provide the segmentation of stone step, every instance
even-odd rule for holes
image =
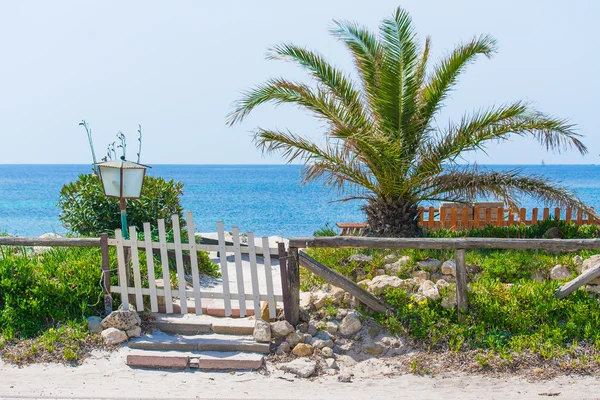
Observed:
[[[163,332],[171,334],[194,335],[213,332],[216,333],[234,335],[252,335],[255,323],[255,319],[245,318],[220,318],[207,315],[202,315],[186,314],[182,315],[178,314],[164,314],[154,313],[155,318],[154,325]]]
[[[147,335],[141,338],[129,341],[128,346],[133,349],[150,350],[200,351],[242,352],[255,352],[269,354],[269,343],[257,343],[252,336],[238,336],[213,333],[187,336],[181,335],[172,336],[158,331],[150,335]]]
[[[150,351],[134,351],[127,356],[127,365],[131,367],[135,367],[159,369],[178,369],[180,370],[189,368],[196,369],[231,370],[252,370],[261,368],[265,359],[262,354],[254,353],[228,352],[204,352]]]

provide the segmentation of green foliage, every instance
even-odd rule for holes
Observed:
[[[112,234],[114,230],[121,227],[119,199],[105,196],[100,178],[93,174],[83,174],[78,176],[78,180],[64,185],[61,190],[58,205],[61,209],[60,219],[66,229],[82,236],[97,236],[102,233]],[[180,197],[183,187],[183,183],[157,177],[145,176],[140,199],[127,200],[127,219],[129,226],[135,226],[138,231],[142,231],[144,222],[153,222],[164,217],[168,229],[171,227],[171,215],[176,214],[180,216],[180,225],[185,226],[182,217],[183,209],[180,203]]]
[[[396,309],[395,315],[388,317],[379,316],[380,321],[384,322],[392,331],[401,332],[432,347],[448,346],[451,350],[468,349],[490,349],[500,353],[531,351],[548,358],[562,354],[570,349],[573,343],[586,342],[596,346],[600,346],[600,305],[597,298],[581,289],[565,299],[554,299],[554,293],[558,286],[556,281],[537,282],[525,280],[513,285],[504,284],[495,280],[481,279],[472,283],[469,295],[469,311],[461,322],[455,309],[443,309],[438,302],[427,300],[415,301],[408,293],[400,289],[391,289],[385,296],[387,302]]]
[[[52,326],[70,321],[80,321],[86,316],[99,314],[103,309],[102,290],[99,284],[101,272],[101,254],[99,248],[58,248],[39,255],[14,255],[4,251],[0,257],[0,332],[4,338],[23,337],[31,337]],[[116,268],[113,262],[112,268]]]
[[[230,125],[242,121],[257,107],[269,103],[273,105],[290,104],[310,113],[326,124],[322,139],[318,141],[286,130],[259,128],[255,131],[255,145],[265,153],[279,154],[290,162],[298,160],[305,163],[303,174],[304,182],[318,181],[339,190],[342,200],[366,200],[365,209],[369,234],[402,236],[418,234],[416,205],[425,201],[473,201],[486,198],[496,198],[511,206],[517,205],[524,195],[531,196],[541,203],[554,204],[596,214],[565,187],[539,176],[527,176],[517,170],[495,171],[458,164],[464,154],[516,136],[532,137],[547,150],[559,152],[572,149],[585,155],[587,149],[573,125],[566,120],[545,114],[526,102],[516,101],[465,113],[458,121],[440,123],[439,116],[462,74],[470,64],[482,57],[490,58],[497,52],[496,39],[484,34],[460,44],[433,65],[429,57],[430,39],[421,44],[408,11],[398,8],[380,23],[378,35],[353,22],[336,22],[331,32],[347,49],[354,61],[355,75],[339,70],[320,53],[286,42],[269,49],[268,59],[292,62],[304,69],[311,80],[307,82],[279,78],[271,79],[244,92],[234,105],[228,118]]]
[[[320,228],[315,231],[314,230],[313,236],[318,237],[322,237],[326,236],[328,237],[337,236],[339,233],[338,229],[333,227],[328,223],[326,223],[325,226]]]

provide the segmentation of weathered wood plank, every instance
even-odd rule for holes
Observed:
[[[278,242],[278,251],[280,267],[280,275],[282,287],[283,300],[284,306],[284,311],[285,319],[289,322],[291,319],[291,310],[289,292],[288,288],[287,273],[287,261],[288,255],[285,246],[284,242]]]
[[[0,236],[0,245],[13,246],[22,246],[27,247],[31,246],[58,247],[100,247],[101,243],[99,238],[32,238],[22,237]]]
[[[154,312],[158,312],[158,304],[156,290],[155,273],[153,252],[145,252],[146,258],[150,295],[151,311]],[[152,242],[151,230],[150,223],[143,223],[144,236],[144,240],[146,247],[150,247]]]
[[[555,298],[561,299],[567,296],[582,286],[595,279],[600,277],[600,264],[597,264],[580,275],[559,288],[555,294]]]
[[[179,219],[179,215],[172,215],[172,220],[173,232],[176,256],[176,262],[177,276],[179,288],[179,293],[181,314],[187,314],[188,312],[186,293],[186,283],[185,276],[182,253],[180,228]]]
[[[222,221],[217,222],[218,235],[219,257],[222,277],[223,287],[225,316],[231,316],[232,313],[231,304],[230,287],[229,283],[228,268],[225,239],[224,232],[224,225]]]
[[[263,255],[264,259],[265,276],[267,291],[267,299],[269,307],[269,315],[271,319],[276,318],[276,305],[274,295],[274,290],[272,273],[271,256],[269,253],[269,249],[268,242],[269,241],[268,237],[263,237],[262,240],[263,246],[266,250],[266,253]]]
[[[290,301],[290,320],[288,320],[292,326],[296,326],[299,322],[300,304],[300,290],[299,259],[298,249],[290,247],[288,252],[287,275],[287,279]]]
[[[533,225],[537,223],[538,219],[538,208],[533,208],[532,210],[531,225]]]
[[[168,314],[173,313],[173,300],[171,288],[171,282],[169,269],[168,258],[166,235],[165,223],[164,219],[159,219],[158,222],[159,237],[159,241],[161,260],[163,278],[165,307]]]
[[[460,313],[465,313],[468,309],[468,301],[467,294],[468,290],[467,285],[466,257],[465,249],[457,249],[455,252],[456,276],[456,289],[457,307]]]
[[[547,207],[543,209],[543,216],[542,218],[545,222],[545,220],[549,219],[549,207],[548,209]]]
[[[300,250],[298,256],[299,263],[302,267],[306,268],[316,275],[321,277],[333,285],[346,291],[357,298],[368,307],[379,313],[385,313],[392,309],[384,304],[384,302],[361,287],[351,280],[322,264],[317,261]]]
[[[497,221],[495,222],[498,224],[496,225],[501,227],[504,226],[504,208],[502,207],[498,207],[497,212]]]
[[[435,221],[434,219],[435,213],[434,209],[435,210],[433,206],[430,206],[428,212],[428,226],[431,230],[432,229],[435,227]]]
[[[321,237],[295,238],[289,239],[289,246],[299,248],[361,248],[384,249],[527,249],[573,251],[585,249],[600,249],[600,239],[523,239],[501,238],[386,238],[339,236],[335,237]]]
[[[187,211],[186,216],[186,220],[188,235],[188,241],[190,254],[191,268],[193,287],[195,307],[195,311],[196,315],[202,315],[202,306],[200,288],[200,280],[198,266],[198,258],[191,255],[197,255],[195,231],[195,227],[193,219],[192,212]]]

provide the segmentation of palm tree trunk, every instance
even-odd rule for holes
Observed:
[[[388,237],[417,237],[422,236],[422,231],[418,224],[418,209],[417,205],[404,199],[378,198],[373,198],[368,200],[367,204],[362,208],[367,217],[367,227],[365,231],[367,236]]]

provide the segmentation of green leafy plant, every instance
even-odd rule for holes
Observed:
[[[303,177],[306,182],[318,180],[339,190],[344,200],[363,200],[368,234],[378,236],[419,236],[422,232],[418,225],[418,204],[425,201],[472,201],[488,197],[500,199],[511,207],[516,207],[524,194],[545,202],[597,214],[567,189],[542,177],[523,175],[517,170],[499,172],[458,164],[464,154],[515,136],[530,136],[547,149],[558,152],[573,149],[583,154],[587,151],[573,125],[564,119],[550,116],[521,101],[480,109],[464,115],[458,122],[440,122],[439,115],[465,68],[479,57],[491,58],[497,51],[496,40],[484,34],[459,45],[434,65],[430,66],[430,39],[420,42],[409,14],[399,7],[394,14],[381,22],[378,35],[356,23],[336,21],[332,33],[348,50],[354,61],[358,80],[327,61],[322,54],[286,42],[269,50],[268,59],[293,62],[305,70],[313,80],[309,83],[279,78],[269,80],[246,91],[234,105],[228,119],[230,125],[242,121],[257,107],[266,103],[298,106],[326,123],[324,139],[318,143],[307,137],[284,130],[258,128],[255,134],[255,145],[265,153],[279,153],[289,161],[300,160],[306,162]]]
[[[102,233],[114,234],[114,230],[121,227],[120,216],[119,200],[105,196],[100,178],[93,174],[81,174],[76,181],[64,185],[60,193],[58,205],[62,210],[59,217],[65,228],[74,233],[84,236],[96,236]],[[139,231],[143,230],[143,222],[153,222],[164,217],[167,226],[170,230],[172,224],[171,215],[175,214],[180,216],[180,225],[184,227],[185,223],[182,217],[183,209],[180,203],[180,197],[183,192],[183,184],[177,181],[164,179],[160,177],[145,176],[140,199],[128,200],[127,209],[128,222],[129,226],[135,226]]]

